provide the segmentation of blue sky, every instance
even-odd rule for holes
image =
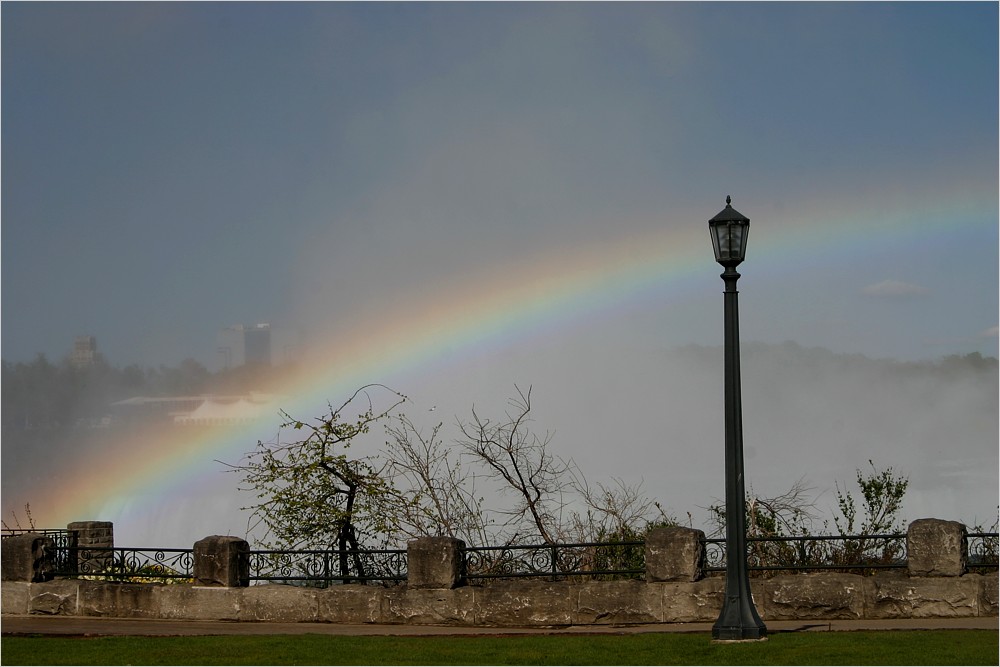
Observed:
[[[175,365],[188,356],[219,369],[218,331],[238,323],[269,322],[322,348],[374,325],[408,326],[392,314],[430,310],[459,286],[493,285],[509,271],[511,285],[548,266],[576,266],[604,244],[676,243],[687,263],[683,282],[666,266],[663,283],[466,359],[462,365],[439,359],[398,388],[447,414],[466,413],[470,404],[502,406],[514,383],[535,385],[536,400],[563,447],[610,474],[630,475],[606,445],[624,436],[658,452],[666,433],[648,419],[663,390],[678,407],[669,431],[680,442],[721,441],[715,403],[699,415],[680,386],[701,387],[719,399],[721,375],[668,355],[687,344],[721,345],[722,288],[706,228],[728,195],[753,222],[740,284],[741,334],[746,342],[824,347],[838,354],[914,362],[973,352],[997,356],[998,290],[998,11],[996,3],[4,3],[2,7],[2,357],[13,361],[66,356],[76,335],[92,334],[113,364]],[[926,508],[950,493],[934,474],[935,457],[959,458],[984,510],[996,505],[996,404],[941,402],[889,402],[882,413],[852,401],[866,387],[909,396],[855,375],[833,394],[853,399],[798,409],[801,420],[839,410],[857,417],[851,457],[837,456],[838,441],[826,433],[817,453],[775,477],[771,491],[800,473],[844,481],[867,462],[863,429],[879,432],[886,464],[921,450],[927,459],[911,468]],[[795,462],[804,429],[781,433],[782,401],[775,399],[768,413],[748,414],[746,442],[770,443]],[[881,433],[880,419],[913,424],[912,416],[934,415],[940,424],[977,424],[959,436]],[[773,367],[747,361],[743,387],[750,413],[755,389],[780,376]],[[580,412],[613,412],[615,421],[581,426]],[[707,486],[703,477],[685,475],[695,492]],[[961,450],[937,450],[942,438]]]

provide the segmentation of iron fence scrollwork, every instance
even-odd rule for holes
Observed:
[[[65,550],[65,557],[58,560],[56,575],[70,577],[131,583],[189,583],[193,581],[193,549],[93,547],[89,548],[72,547]]]
[[[966,534],[967,558],[967,567],[971,570],[981,570],[985,571],[996,570],[1000,567],[1000,548],[1000,543],[1000,534],[993,532],[972,532]]]
[[[589,577],[595,579],[619,577],[641,578],[644,574],[644,542],[639,541],[610,543],[593,543],[514,545],[498,547],[465,547],[463,560],[465,577],[473,581],[480,580],[537,577],[549,578],[554,581],[569,577]]]
[[[833,570],[868,575],[876,570],[907,568],[906,534],[881,534],[877,535],[837,536],[747,537],[747,552],[748,570],[762,576],[770,576],[787,571]],[[726,568],[725,549],[725,538],[710,538],[703,541],[706,552],[705,571],[709,573],[724,572]]]
[[[250,550],[249,555],[249,577],[250,581],[283,583],[324,588],[335,583],[376,583],[386,585],[405,582],[407,569],[407,551],[399,549],[357,551],[323,550]]]

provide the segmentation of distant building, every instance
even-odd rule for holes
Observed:
[[[269,366],[272,362],[271,324],[267,323],[259,323],[252,325],[236,325],[222,330],[219,334],[219,346],[218,350],[224,357],[224,367],[227,368],[244,365],[258,365]]]
[[[244,363],[248,365],[271,365],[271,334],[270,323],[261,323],[253,326],[244,328]]]
[[[87,368],[93,365],[98,358],[96,338],[93,336],[77,336],[74,342],[74,346],[70,356],[70,362],[76,368]]]

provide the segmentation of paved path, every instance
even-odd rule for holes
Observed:
[[[0,620],[0,631],[4,635],[37,635],[90,636],[111,635],[158,636],[223,635],[279,635],[312,634],[370,636],[386,635],[407,636],[566,634],[623,634],[667,632],[711,633],[712,623],[649,624],[629,626],[608,626],[592,625],[551,628],[513,628],[412,625],[356,625],[321,623],[284,623],[205,621],[53,616],[23,616],[5,615]],[[813,631],[962,629],[1000,629],[997,617],[938,619],[771,621],[766,623],[769,633]]]

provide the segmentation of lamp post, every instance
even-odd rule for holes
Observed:
[[[724,343],[725,353],[725,425],[726,581],[724,601],[721,612],[711,631],[714,640],[757,640],[766,638],[766,629],[753,604],[747,570],[744,465],[743,457],[738,302],[737,282],[740,276],[735,268],[744,260],[750,220],[731,207],[731,197],[727,196],[725,209],[710,220],[709,224],[716,260],[725,269],[721,276],[725,283]]]

